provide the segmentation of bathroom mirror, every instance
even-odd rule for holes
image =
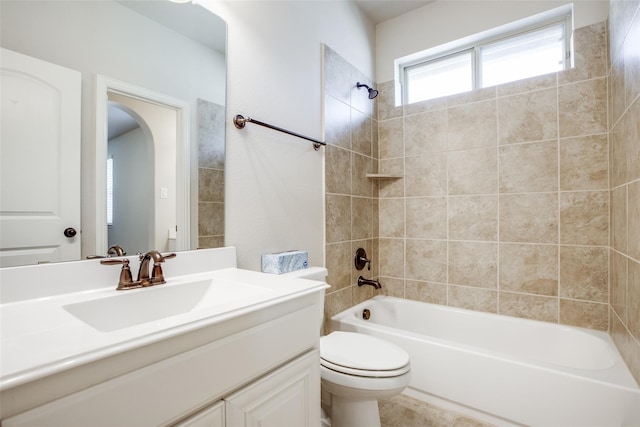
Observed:
[[[34,243],[27,231],[2,234],[0,253],[3,266],[83,259],[90,255],[106,256],[109,247],[120,242],[108,239],[107,208],[107,148],[109,124],[108,104],[132,112],[108,98],[113,93],[156,104],[154,96],[173,101],[168,104],[183,106],[182,115],[177,116],[175,133],[184,138],[182,145],[176,142],[172,149],[177,160],[171,167],[153,166],[153,154],[142,154],[151,163],[153,176],[173,168],[173,174],[163,182],[142,183],[134,174],[120,180],[120,192],[128,196],[115,210],[121,222],[133,218],[147,224],[162,221],[154,219],[162,212],[172,213],[154,233],[161,236],[131,248],[121,245],[129,254],[148,249],[174,250],[224,246],[224,212],[224,140],[226,85],[226,23],[201,5],[190,3],[175,3],[165,0],[130,0],[44,1],[2,0],[0,4],[0,43],[2,48],[77,72],[81,94],[78,126],[79,144],[70,155],[79,159],[78,182],[71,188],[49,188],[52,178],[29,178],[12,180],[11,184],[19,198],[32,199],[30,187],[44,188],[44,193],[70,194],[78,200],[80,218],[54,233],[77,245],[74,255],[61,255],[49,244]],[[29,145],[19,146],[12,151],[3,147],[3,164],[14,164],[17,171],[37,169]],[[0,209],[3,230],[11,230],[13,222],[3,222],[14,213],[3,200]],[[38,257],[13,253],[23,243],[28,247],[23,253],[36,253]],[[42,214],[37,205],[29,216],[55,216],[57,212]],[[53,160],[44,162],[55,166],[57,173],[66,168]],[[18,97],[4,100],[2,105],[19,104]],[[73,205],[57,200],[52,196],[53,205]],[[105,129],[100,129],[100,114],[104,115]],[[151,141],[151,152],[161,150]],[[23,130],[36,126],[15,126]],[[42,123],[41,117],[33,118],[34,122]],[[119,124],[126,126],[126,119]]]

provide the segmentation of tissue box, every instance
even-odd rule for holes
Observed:
[[[297,270],[303,269],[308,267],[308,252],[306,251],[293,250],[279,253],[267,254],[262,254],[262,272],[276,274],[282,274]]]

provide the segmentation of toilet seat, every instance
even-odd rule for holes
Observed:
[[[378,378],[385,378],[401,376],[410,371],[409,355],[399,346],[375,337],[358,333],[337,331],[320,338],[320,349],[321,365],[328,369],[339,373],[361,377]]]

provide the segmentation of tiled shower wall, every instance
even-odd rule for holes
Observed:
[[[394,107],[394,82],[379,84],[380,93],[373,106],[363,103],[367,96],[355,90],[355,82],[365,78],[330,48],[325,48],[325,123],[328,146],[326,152],[326,264],[329,272],[325,311],[325,333],[331,316],[377,293],[453,306],[604,330],[608,330],[611,306],[616,341],[637,379],[640,293],[637,246],[639,193],[638,164],[616,165],[615,154],[611,154],[611,180],[609,176],[610,148],[624,150],[618,156],[621,162],[638,159],[638,64],[630,68],[629,61],[638,60],[638,46],[627,46],[632,53],[618,72],[627,77],[627,92],[635,87],[634,107],[613,106],[619,113],[611,134],[624,133],[626,142],[609,147],[608,94],[608,48],[605,22],[574,31],[575,69],[402,107]],[[357,247],[364,247],[373,261],[372,271],[357,272],[352,263]],[[614,227],[625,225],[626,246],[610,249],[610,209]],[[358,275],[381,278],[382,291],[354,286]],[[376,171],[400,177],[391,179],[366,179],[365,174]],[[609,265],[618,272],[610,299]],[[617,15],[631,28],[629,9]],[[613,66],[611,84],[622,86]],[[617,5],[629,7],[630,1],[619,1]],[[614,92],[611,103],[620,102]],[[615,195],[610,206],[610,187]]]
[[[575,69],[401,107],[393,107],[394,82],[380,84],[379,119],[379,171],[400,175],[403,179],[381,181],[379,195],[380,276],[389,294],[439,304],[604,330],[608,330],[608,266],[609,224],[606,23],[602,23],[575,30]]]
[[[325,331],[328,332],[328,323],[331,316],[372,296],[372,288],[368,286],[361,288],[354,286],[360,273],[366,278],[377,277],[379,264],[377,237],[378,233],[378,208],[377,187],[375,181],[367,178],[365,174],[377,171],[377,122],[374,118],[374,102],[368,99],[368,92],[364,89],[356,89],[356,82],[372,85],[370,80],[330,48],[324,45],[325,117],[325,138],[328,144],[325,150],[326,235],[326,264],[329,274],[327,281],[332,287],[327,292],[325,303]],[[364,248],[372,261],[371,270],[356,271],[353,260],[358,247]]]
[[[198,177],[198,248],[211,248],[224,246],[224,181],[225,149],[225,107],[205,100],[198,99],[197,103]]]
[[[611,334],[637,381],[640,382],[640,98],[640,1],[617,0],[610,3],[609,25],[611,61],[609,84],[609,111],[610,143],[609,152],[611,203],[611,250],[610,254],[611,306]]]

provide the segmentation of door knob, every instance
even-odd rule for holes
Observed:
[[[74,237],[77,233],[77,232],[74,228],[70,227],[68,228],[66,228],[63,233],[65,237],[70,238]]]

